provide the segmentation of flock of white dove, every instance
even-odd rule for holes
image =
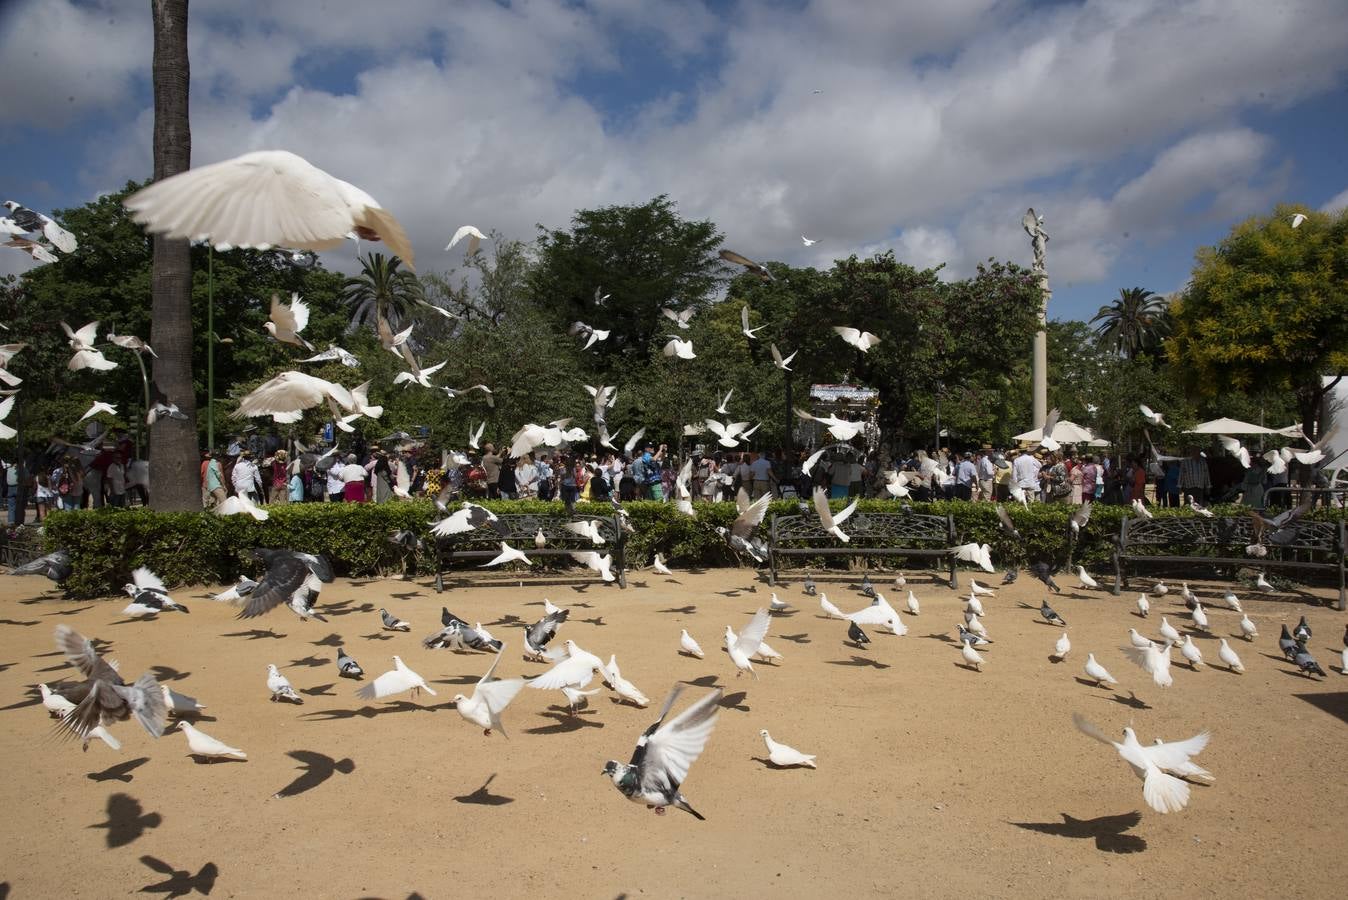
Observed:
[[[459,716],[488,734],[507,734],[501,716],[524,688],[561,692],[572,715],[586,706],[589,698],[607,686],[618,702],[645,708],[650,699],[621,673],[615,653],[607,661],[567,639],[557,648],[548,647],[570,614],[545,599],[543,617],[522,629],[524,660],[553,665],[533,678],[496,676],[506,646],[479,622],[471,624],[442,608],[440,629],[420,641],[422,649],[493,653],[493,660],[470,694],[452,698]],[[100,657],[94,645],[66,626],[57,627],[57,645],[86,679],[82,684],[39,686],[45,707],[60,720],[59,730],[88,742],[97,737],[116,749],[121,745],[108,728],[134,716],[153,738],[163,734],[167,716],[173,714],[195,758],[246,760],[246,753],[199,730],[189,720],[205,706],[158,683],[150,672],[128,685],[116,665]],[[679,791],[689,769],[701,753],[715,725],[723,689],[716,688],[668,722],[664,721],[685,684],[679,681],[669,695],[656,722],[642,734],[629,764],[610,760],[603,771],[624,795],[661,813],[670,805],[702,818]],[[1213,780],[1213,775],[1193,761],[1210,742],[1207,731],[1181,741],[1141,744],[1131,727],[1116,742],[1078,714],[1072,718],[1082,732],[1112,746],[1142,782],[1144,802],[1161,814],[1182,810],[1190,800],[1187,779]],[[285,602],[300,618],[326,621],[316,608],[317,593],[332,576],[323,559],[289,551],[258,551],[269,567],[261,582],[246,579],[212,599],[244,606],[241,617],[253,617]],[[1163,689],[1173,686],[1171,650],[1178,646],[1185,667],[1197,673],[1206,661],[1192,635],[1212,636],[1212,618],[1186,582],[1175,595],[1187,606],[1188,634],[1161,616],[1156,641],[1128,627],[1128,643],[1118,650]],[[806,575],[803,593],[817,597],[824,615],[847,621],[845,643],[864,651],[872,641],[862,626],[881,628],[897,637],[909,633],[901,615],[864,575],[860,588],[870,604],[845,613]],[[765,642],[773,614],[787,612],[791,605],[773,593],[768,607],[760,609],[737,631],[727,624],[721,639],[737,677],[746,673],[757,679],[754,660],[778,662],[784,657]],[[956,633],[965,668],[982,672],[993,641],[984,620],[996,591],[973,580]],[[185,610],[153,572],[141,567],[124,588],[131,599],[123,614],[139,618]],[[394,654],[393,668],[360,686],[354,696],[369,703],[407,692],[437,694],[424,678]],[[1306,674],[1326,674],[1305,649],[1312,630],[1304,616],[1293,631],[1284,626],[1279,644],[1286,658]],[[766,729],[761,731],[770,762],[776,767],[817,766],[815,757],[774,740]],[[1049,656],[1063,662],[1074,650],[1065,621],[1045,600],[1037,611],[1044,621],[1063,628]],[[266,688],[271,701],[304,703],[294,686],[274,665],[267,665]],[[1220,599],[1222,612],[1239,613],[1238,636],[1251,642],[1260,635],[1230,590]],[[1090,651],[1082,667],[1088,681],[1109,690],[1120,682]],[[1216,659],[1231,672],[1245,673],[1245,665],[1225,637],[1219,637]],[[1135,615],[1150,622],[1152,602],[1173,592],[1159,581],[1148,594],[1138,595]],[[363,668],[339,645],[335,660],[340,676],[363,681]],[[703,659],[706,653],[685,628],[679,632],[678,655]],[[380,629],[401,634],[412,631],[411,623],[380,608]],[[921,604],[901,573],[894,580],[895,590],[907,590],[905,610],[910,617],[921,614]],[[1096,590],[1100,587],[1083,567],[1076,568],[1082,590]],[[1348,629],[1342,661],[1348,671]]]

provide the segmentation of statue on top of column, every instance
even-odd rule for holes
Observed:
[[[1049,236],[1043,227],[1044,220],[1042,216],[1036,214],[1033,208],[1029,208],[1022,219],[1022,224],[1027,234],[1031,237],[1034,256],[1034,269],[1041,271],[1046,269],[1045,254],[1046,246]]]

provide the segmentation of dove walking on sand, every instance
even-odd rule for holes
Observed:
[[[384,608],[379,609],[383,630],[410,632],[411,624],[392,615]]]
[[[1140,616],[1144,618],[1148,617],[1150,606],[1149,602],[1145,594],[1139,594],[1136,604],[1137,610]]]
[[[1071,647],[1070,638],[1065,630],[1056,642],[1053,657],[1060,661],[1064,660],[1070,651]]]
[[[1095,682],[1096,686],[1117,684],[1117,682],[1108,671],[1105,667],[1098,663],[1092,654],[1088,654],[1087,660],[1084,668],[1085,674]]]
[[[616,655],[611,655],[609,662],[604,668],[603,673],[604,679],[616,694],[623,699],[643,708],[649,705],[650,701],[632,682],[623,677],[616,661]]]
[[[1219,644],[1218,657],[1225,666],[1232,671],[1239,673],[1244,673],[1244,667],[1238,655],[1229,645],[1225,638],[1219,638]]]
[[[686,629],[681,630],[680,645],[683,652],[700,659],[704,658],[704,653],[702,649],[694,639],[689,634]]]
[[[1248,617],[1248,615],[1243,614],[1239,623],[1239,627],[1243,636],[1247,641],[1251,641],[1258,636],[1258,632],[1254,623]]]
[[[1167,618],[1163,616],[1159,630],[1160,635],[1164,640],[1173,644],[1179,644],[1182,640],[1180,633],[1168,622]]]
[[[919,615],[920,611],[920,602],[911,589],[908,593],[906,604],[907,611],[914,616]]]
[[[271,694],[270,700],[274,702],[283,700],[297,704],[302,704],[303,700],[295,691],[288,679],[280,673],[275,664],[267,664],[267,686]]]
[[[764,729],[759,732],[763,739],[769,754],[769,760],[775,765],[781,767],[802,767],[817,768],[815,761],[817,756],[803,753],[789,746],[773,740],[768,731]]]
[[[981,667],[984,662],[984,658],[976,651],[970,643],[961,642],[961,652],[965,663],[981,672]]]
[[[1098,582],[1087,573],[1084,566],[1078,565],[1077,570],[1080,586],[1084,589],[1094,590],[1099,588]]]
[[[1196,670],[1203,665],[1203,657],[1201,651],[1192,640],[1191,636],[1186,635],[1183,642],[1179,646],[1181,656],[1188,662],[1191,669]]]
[[[246,760],[247,756],[244,751],[232,747],[201,731],[186,721],[179,721],[178,727],[187,737],[190,755],[212,759],[223,758],[239,760]]]

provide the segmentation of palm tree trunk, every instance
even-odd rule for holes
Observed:
[[[152,506],[164,510],[200,509],[199,458],[194,385],[192,375],[191,266],[189,241],[155,235],[153,243],[151,343],[159,354],[152,369],[155,385],[187,415],[185,421],[165,416],[152,427],[149,441],[153,475]],[[153,69],[154,107],[154,179],[158,181],[189,169],[191,142],[189,117],[188,0],[151,0],[154,34]]]

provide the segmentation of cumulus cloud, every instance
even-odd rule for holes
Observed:
[[[1348,207],[1348,189],[1346,189],[1333,197],[1321,207],[1321,212],[1332,213],[1337,213]]]
[[[753,257],[823,265],[833,257],[888,248],[914,266],[948,262],[947,276],[966,274],[987,256],[1030,260],[1019,217],[1031,203],[1048,214],[1050,266],[1060,284],[1105,279],[1123,255],[1206,222],[1265,209],[1287,180],[1271,137],[1239,124],[1244,110],[1281,110],[1338,82],[1348,67],[1348,32],[1323,26],[1341,13],[1338,0],[1297,0],[1276,5],[1251,0],[1148,0],[1047,5],[1023,0],[960,0],[914,7],[880,0],[813,0],[791,10],[769,0],[744,0],[728,13],[694,2],[595,0],[567,5],[541,0],[453,7],[429,0],[400,1],[395,17],[374,3],[332,7],[258,1],[193,10],[193,153],[197,165],[263,147],[283,147],[366,189],[409,226],[422,269],[452,265],[442,252],[447,235],[465,221],[528,240],[536,223],[561,226],[577,208],[671,196],[685,216],[715,220],[736,248]],[[80,177],[90,194],[149,172],[151,118],[142,81],[148,70],[148,13],[102,34],[99,17],[113,7],[54,1],[24,6],[0,40],[8,59],[31,43],[71,61],[82,41],[100,80],[98,101],[118,122],[98,135]],[[46,109],[72,76],[64,72],[38,96],[6,99],[4,121],[58,125],[66,120]],[[676,74],[670,83],[640,81],[623,51],[634,34]],[[615,95],[636,110],[618,126],[608,116]],[[801,246],[800,233],[821,239],[813,249]]]

